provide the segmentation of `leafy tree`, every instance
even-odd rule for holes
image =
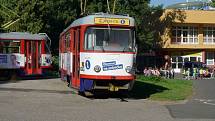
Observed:
[[[20,16],[20,20],[14,24],[9,27],[6,31],[16,31],[23,32],[38,33],[42,32],[42,33],[46,32],[51,38],[53,42],[51,43],[57,43],[57,44],[52,44],[52,48],[56,49],[52,49],[57,53],[58,52],[56,48],[58,48],[58,41],[59,36],[60,32],[68,26],[73,20],[77,18],[80,13],[79,6],[76,5],[80,2],[76,0],[57,0],[59,1],[51,0],[42,0],[44,1],[38,0],[30,0],[32,1],[26,0],[10,0],[10,3],[6,0],[2,2],[2,4],[15,12]],[[5,16],[4,19],[7,20],[14,19],[15,16]]]
[[[215,7],[215,0],[212,0],[211,5],[211,6]]]
[[[166,23],[171,22],[171,18],[172,20],[176,14],[169,14],[168,18],[160,22],[160,18],[164,11],[161,6],[155,7],[150,7],[149,4],[150,0],[56,0],[30,0],[32,1],[26,0],[1,0],[0,3],[5,6],[9,9],[18,14],[18,16],[15,14],[11,14],[10,16],[2,15],[0,17],[1,24],[6,22],[10,20],[16,20],[17,18],[21,19],[9,27],[5,31],[15,31],[37,33],[44,33],[44,32],[48,34],[52,40],[52,50],[56,55],[58,52],[58,42],[60,33],[76,19],[82,16],[93,13],[98,12],[108,12],[118,14],[128,14],[135,18],[136,24],[136,34],[139,50],[140,53],[146,52],[150,50],[154,50],[159,47],[158,41],[160,36],[162,33]],[[0,14],[2,14],[1,10]]]

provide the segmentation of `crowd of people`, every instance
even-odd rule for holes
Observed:
[[[196,79],[200,78],[201,79],[206,78],[210,78],[214,77],[215,71],[214,69],[202,68],[188,68],[184,69],[182,74],[184,75],[184,78],[189,80],[190,79]]]
[[[160,76],[160,72],[158,68],[145,67],[144,71],[143,69],[144,76]]]
[[[159,70],[159,68],[145,67],[143,71],[144,76],[156,76],[157,77],[162,76],[166,78],[174,78],[175,73],[173,69],[169,69],[167,70],[160,68]]]
[[[215,69],[213,70],[205,68],[185,68],[187,69],[183,69],[182,74],[184,78],[189,80],[190,79],[197,79],[210,78],[215,76]],[[144,76],[150,76],[163,77],[167,78],[174,79],[175,75],[174,69],[171,68],[166,70],[162,68],[158,69],[160,68],[145,67],[143,71]]]

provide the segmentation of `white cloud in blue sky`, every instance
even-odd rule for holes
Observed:
[[[151,2],[151,5],[154,5],[155,6],[163,4],[164,6],[164,7],[169,5],[182,2],[186,2],[186,0],[151,0],[150,4]]]
[[[155,6],[163,4],[164,6],[165,7],[169,5],[183,2],[190,1],[188,2],[193,1],[211,1],[209,0],[151,0],[150,5],[154,5]]]

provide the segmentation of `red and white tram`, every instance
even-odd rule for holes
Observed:
[[[8,33],[0,33],[0,76],[2,76],[14,74],[14,72],[19,75],[23,76],[28,75],[39,75],[43,73],[44,69],[47,69],[51,67],[51,55],[48,43],[52,44],[51,43],[51,41],[46,34],[34,34],[18,32],[12,32]]]
[[[121,15],[106,14],[102,13],[98,13],[96,14],[90,15],[76,20],[67,28],[61,33],[60,38],[59,45],[60,69],[61,79],[67,81],[71,87],[78,89],[81,92],[91,91],[93,90],[102,89],[112,91],[124,90],[128,90],[132,88],[135,79],[134,64],[136,56],[134,19],[132,17]]]

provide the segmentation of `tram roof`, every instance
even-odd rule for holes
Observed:
[[[25,32],[10,32],[8,33],[0,33],[0,41],[2,39],[6,39],[21,40],[21,39],[28,40],[47,40],[47,36],[39,34],[32,34]]]
[[[104,13],[94,13],[96,14],[86,16],[78,19],[74,21],[70,24],[71,25],[67,27],[61,34],[67,31],[69,28],[78,26],[83,25],[89,24],[93,25],[97,23],[95,23],[95,18],[100,18],[115,19],[128,19],[129,21],[129,25],[127,26],[134,26],[135,24],[134,18],[132,17],[127,16],[129,15],[119,15]]]

